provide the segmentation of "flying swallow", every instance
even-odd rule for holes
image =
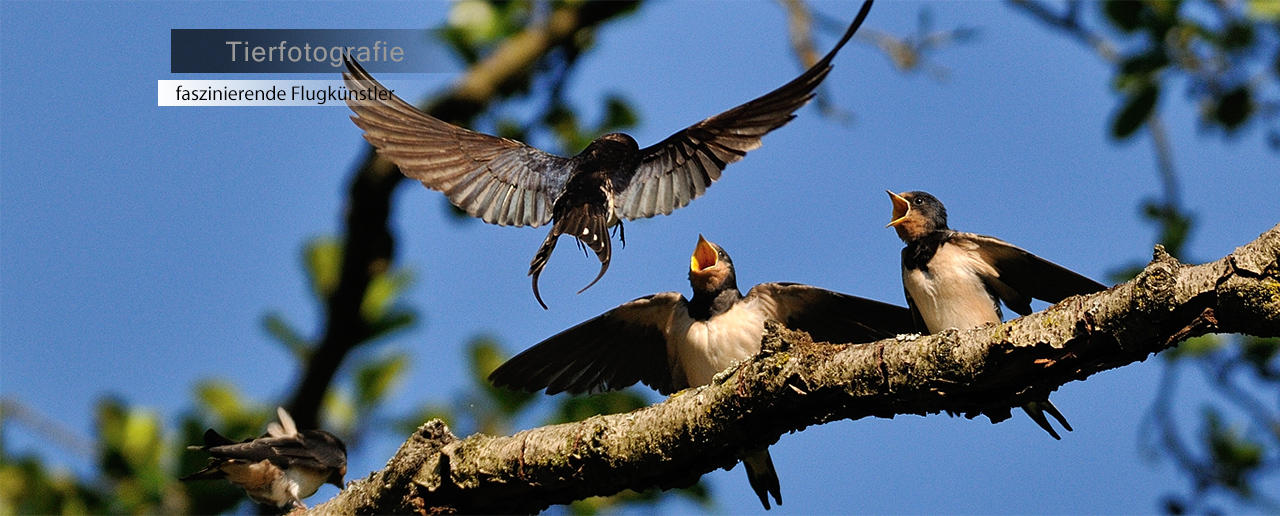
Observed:
[[[642,381],[666,396],[682,389],[710,384],[714,374],[759,352],[766,319],[808,332],[816,342],[861,343],[913,332],[910,312],[905,308],[801,284],[789,283],[765,283],[753,287],[745,297],[738,289],[734,265],[725,250],[701,237],[690,260],[689,280],[694,294],[690,300],[678,292],[664,292],[633,300],[549,338],[510,359],[488,377],[494,385],[532,392],[545,389],[548,395],[566,391],[572,394],[618,390]],[[767,448],[749,453],[743,460],[751,485],[767,510],[769,493],[781,505],[780,485]]]
[[[292,504],[306,510],[302,499],[312,496],[322,484],[328,483],[343,488],[347,454],[345,444],[333,434],[323,430],[308,430],[298,431],[290,415],[282,408],[277,408],[280,423],[271,422],[266,435],[236,443],[209,428],[203,436],[204,445],[187,448],[206,451],[212,454],[205,469],[179,479],[185,481],[211,479],[224,479],[243,488],[249,497],[256,502],[283,509]]]
[[[864,21],[873,2],[867,0],[842,38],[828,54],[795,79],[770,93],[690,126],[643,150],[631,136],[617,132],[600,136],[574,157],[559,157],[514,140],[475,132],[436,119],[390,93],[356,62],[347,57],[344,78],[349,90],[385,91],[381,101],[346,100],[356,115],[351,117],[380,155],[397,165],[406,176],[420,181],[427,188],[443,192],[454,205],[489,224],[536,227],[551,222],[553,226],[532,260],[529,271],[536,300],[545,308],[538,289],[539,277],[562,234],[573,236],[583,248],[591,248],[600,262],[599,274],[580,293],[598,282],[609,267],[611,252],[610,228],[624,221],[669,214],[703,194],[727,165],[743,158],[746,153],[761,146],[761,137],[793,120],[795,112],[809,101],[832,68],[831,61]]]
[[[948,328],[969,329],[1002,322],[1001,302],[1016,313],[1024,316],[1032,313],[1030,303],[1033,298],[1056,304],[1067,297],[1106,290],[1106,286],[993,237],[955,231],[948,228],[946,209],[936,197],[925,192],[916,191],[899,194],[888,191],[893,204],[892,220],[887,227],[893,227],[906,246],[901,252],[904,291],[918,331],[936,333]],[[1056,439],[1061,439],[1043,413],[1048,412],[1068,431],[1072,430],[1065,418],[1047,398],[1026,403],[1022,408],[1038,425]]]

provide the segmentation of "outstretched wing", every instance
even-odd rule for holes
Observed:
[[[619,219],[631,220],[667,214],[701,196],[712,183],[717,180],[726,166],[743,158],[748,151],[758,148],[764,135],[786,124],[795,117],[794,112],[807,103],[813,96],[813,92],[830,72],[832,59],[856,31],[868,13],[872,3],[868,0],[835,48],[801,75],[785,85],[763,96],[697,123],[672,135],[659,143],[641,150],[641,163],[633,176],[616,182],[614,212]]]
[[[554,201],[562,193],[573,166],[572,160],[547,153],[514,140],[486,135],[444,122],[421,111],[393,94],[374,79],[354,60],[344,57],[349,72],[343,74],[347,88],[353,92],[363,91],[384,92],[366,100],[348,99],[347,104],[357,115],[351,117],[354,123],[365,131],[364,138],[377,148],[378,153],[397,165],[406,176],[418,180],[426,187],[444,193],[453,204],[488,223],[504,226],[539,226],[551,220]]]
[[[891,337],[898,334],[914,333],[914,325],[911,312],[907,308],[849,295],[807,285],[792,283],[765,283],[753,287],[746,297],[749,301],[754,300],[772,308],[770,317],[792,329],[805,331],[817,342],[844,343],[864,343]]]
[[[497,386],[532,392],[545,389],[548,395],[566,391],[573,394],[621,389],[640,381],[664,394],[673,393],[674,388],[667,358],[666,330],[674,313],[686,305],[686,299],[678,292],[666,292],[636,299],[551,337],[517,355],[502,365],[489,376],[490,382]]]
[[[996,270],[997,277],[983,277],[984,284],[1002,300],[1010,309],[1021,315],[1031,314],[1030,300],[1035,299],[1056,303],[1072,295],[1087,294],[1104,290],[1106,286],[996,238],[968,233],[956,233],[950,242],[973,250]]]

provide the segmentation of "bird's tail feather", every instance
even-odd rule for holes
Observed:
[[[1024,412],[1055,439],[1060,440],[1061,438],[1051,425],[1045,416],[1046,412],[1055,418],[1062,426],[1066,431],[1073,431],[1066,419],[1058,409],[1054,406],[1050,400],[1046,397],[1045,399],[1036,401],[1029,402],[1022,406]]]
[[[611,258],[611,240],[608,230],[609,215],[599,206],[592,204],[583,204],[565,211],[562,215],[558,216],[551,230],[533,259],[529,273],[533,278],[533,290],[540,304],[546,309],[546,305],[542,302],[538,288],[538,278],[554,249],[559,236],[563,234],[575,237],[580,246],[591,249],[597,256],[601,264],[600,270],[592,282],[578,292],[580,294],[598,282],[607,271]]]
[[[532,287],[535,297],[544,310],[548,309],[547,305],[541,300],[538,284],[539,276],[546,265],[556,245],[561,232],[558,223],[550,231],[531,262],[530,269],[528,275],[532,276]]]
[[[758,452],[754,452],[743,458],[742,462],[747,474],[750,485],[757,495],[766,510],[771,509],[768,497],[771,493],[778,506],[782,505],[779,480],[768,450],[764,449]]]

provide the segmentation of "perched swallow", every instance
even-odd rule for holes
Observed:
[[[272,422],[264,436],[236,443],[209,428],[204,435],[204,445],[187,447],[208,452],[212,455],[206,468],[179,480],[225,479],[243,488],[249,497],[257,503],[271,505],[284,510],[291,503],[305,510],[307,506],[300,500],[314,494],[322,484],[327,483],[343,488],[347,454],[345,444],[333,434],[323,430],[310,430],[298,431],[290,415],[282,408],[277,408],[280,424]]]
[[[904,288],[908,304],[919,331],[933,333],[949,328],[968,329],[1002,322],[1001,300],[1010,309],[1022,316],[1032,313],[1030,303],[1033,298],[1056,304],[1067,297],[1106,290],[1106,286],[993,237],[955,231],[948,227],[945,207],[935,196],[917,190],[898,195],[888,190],[893,204],[892,220],[887,227],[893,227],[906,245],[901,254]],[[1065,418],[1047,398],[1023,405],[1024,412],[1055,439],[1061,439],[1043,414],[1048,411],[1068,432],[1072,430]]]
[[[605,134],[592,142],[579,154],[570,158],[553,155],[514,140],[474,132],[434,118],[392,94],[388,101],[346,101],[356,115],[351,118],[381,155],[397,165],[406,176],[420,181],[427,188],[443,192],[456,207],[490,224],[535,227],[552,222],[551,230],[532,260],[529,271],[536,300],[546,309],[538,290],[538,279],[562,233],[572,236],[596,254],[601,265],[597,277],[579,293],[594,285],[607,271],[611,256],[611,239],[607,230],[621,222],[668,214],[702,195],[728,164],[740,160],[748,151],[761,147],[761,137],[793,120],[795,111],[807,103],[832,68],[831,61],[864,21],[872,2],[868,0],[835,48],[796,79],[761,97],[697,123],[643,150],[631,136],[620,133]],[[355,61],[347,58],[346,86],[351,90],[386,90]]]
[[[494,385],[533,392],[545,389],[548,395],[566,391],[572,394],[622,389],[641,381],[666,396],[684,388],[708,385],[716,373],[759,352],[766,319],[772,319],[792,328],[809,332],[815,341],[862,343],[912,332],[911,314],[905,308],[795,283],[765,283],[753,287],[745,297],[738,291],[734,266],[726,251],[700,237],[690,262],[689,278],[694,294],[691,301],[678,292],[665,292],[636,299],[549,338],[507,361],[488,377]],[[768,493],[781,505],[780,484],[766,448],[742,458],[750,482],[765,508],[769,509]]]

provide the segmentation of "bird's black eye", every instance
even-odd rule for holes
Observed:
[[[923,198],[915,198],[913,202],[917,205],[922,205],[923,203]]]

